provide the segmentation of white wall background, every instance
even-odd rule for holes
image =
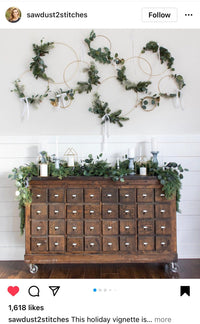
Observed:
[[[6,178],[13,167],[21,165],[29,161],[35,161],[41,147],[47,149],[50,154],[55,153],[55,136],[59,135],[59,152],[61,157],[69,146],[73,146],[77,151],[80,157],[92,153],[96,156],[101,150],[101,129],[99,120],[96,116],[88,112],[91,102],[91,95],[79,95],[69,109],[56,110],[49,104],[48,100],[42,103],[37,110],[31,109],[29,120],[22,122],[20,116],[22,109],[22,104],[14,94],[9,92],[12,87],[12,82],[22,74],[28,67],[33,56],[32,47],[33,42],[38,43],[43,36],[46,41],[64,42],[73,47],[81,59],[91,62],[85,53],[86,49],[82,41],[89,35],[90,30],[45,30],[7,31],[0,31],[0,36],[3,49],[0,54],[1,86],[0,153],[0,259],[4,260],[15,259],[23,259],[24,249],[24,237],[20,237],[18,210],[14,195],[15,191],[14,183]],[[150,151],[150,140],[152,135],[156,135],[159,142],[160,162],[175,160],[191,170],[184,175],[181,207],[182,213],[177,217],[178,225],[178,253],[180,258],[195,258],[200,257],[200,137],[200,109],[198,89],[200,67],[199,62],[200,43],[198,42],[200,30],[96,30],[97,34],[106,35],[112,42],[112,50],[121,56],[127,58],[134,55],[138,55],[144,45],[150,40],[154,40],[168,49],[175,58],[175,64],[176,72],[182,74],[187,85],[184,89],[184,110],[176,109],[173,101],[163,99],[160,106],[150,113],[145,112],[138,108],[129,115],[130,119],[121,130],[116,126],[111,126],[111,136],[109,140],[108,149],[110,160],[127,152],[127,148],[134,145],[138,147],[141,142],[147,142],[146,150],[148,156]],[[115,80],[111,79],[100,86],[99,90],[103,100],[108,101],[113,110],[121,108],[127,113],[133,106],[135,98],[134,93],[123,90]],[[67,64],[76,59],[67,47],[58,45],[45,60],[48,66],[48,72],[56,81],[62,79],[62,73]],[[41,81],[35,81],[27,72],[22,80],[26,85],[27,95],[34,92],[42,93],[47,85]],[[137,64],[131,63],[129,67],[128,77],[132,80],[147,80],[147,76],[137,68]],[[112,67],[97,65],[103,79],[114,74]],[[156,63],[152,55],[147,55],[155,74],[164,69]],[[78,73],[75,79],[69,83],[73,88],[78,80],[84,80],[85,75]],[[153,77],[152,93],[157,92],[157,83],[160,77]],[[108,42],[104,38],[99,38],[95,45],[108,46]],[[174,84],[166,83],[170,90],[174,90]]]

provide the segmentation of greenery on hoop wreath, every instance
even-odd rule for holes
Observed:
[[[24,99],[24,102],[28,101],[28,103],[33,105],[35,106],[39,104],[43,101],[43,99],[47,97],[49,92],[49,88],[48,86],[44,94],[39,94],[28,96],[26,95],[24,91],[25,87],[24,86],[19,79],[18,79],[14,81],[14,89],[11,90],[11,92],[15,92],[18,96],[20,99]]]
[[[137,83],[129,81],[125,73],[126,72],[125,59],[119,57],[118,53],[112,54],[110,49],[107,47],[95,49],[92,47],[92,43],[95,39],[97,37],[94,31],[92,30],[88,38],[85,38],[85,42],[88,46],[88,55],[98,62],[104,64],[112,64],[116,69],[117,74],[116,78],[123,86],[125,90],[132,90],[137,93],[148,93],[148,87],[151,83],[151,81],[141,81]],[[100,83],[99,78],[98,71],[93,63],[91,63],[89,68],[83,70],[88,73],[88,82],[77,82],[77,87],[74,89],[68,89],[66,90],[60,89],[54,93],[54,97],[50,98],[51,104],[56,107],[58,106],[59,97],[63,95],[65,101],[73,100],[76,92],[80,94],[84,92],[88,93],[92,91],[93,85],[97,85]],[[33,50],[36,55],[30,65],[30,69],[36,79],[40,78],[47,81],[54,81],[45,73],[47,66],[42,58],[54,47],[55,42],[50,42],[44,43],[42,39],[39,45],[33,43]],[[144,97],[140,99],[136,106],[140,106],[145,111],[150,111],[153,109],[148,109],[148,105],[159,106],[160,100],[161,97],[168,98],[172,98],[177,96],[180,98],[182,89],[185,85],[182,75],[172,74],[170,76],[175,80],[178,91],[177,93],[169,93],[161,92],[152,96],[148,94]],[[153,41],[149,41],[142,49],[141,54],[145,53],[146,51],[150,51],[154,53],[159,53],[159,57],[161,64],[166,63],[169,70],[176,71],[173,67],[174,59],[166,48],[159,46],[157,42]],[[121,110],[111,113],[110,108],[108,108],[108,103],[101,102],[101,108],[98,107],[100,99],[99,95],[95,95],[92,108],[89,108],[89,111],[99,115],[101,119],[105,104],[106,106],[105,112],[108,109],[110,114],[114,119],[110,118],[110,122],[117,123],[120,127],[123,126],[121,122],[129,119],[121,116]],[[21,80],[16,80],[14,83],[15,87],[12,91],[16,93],[19,98],[24,98],[31,104],[40,104],[44,98],[48,96],[49,90],[49,86],[44,94],[40,95],[39,94],[26,97],[24,91],[24,85],[20,84]]]

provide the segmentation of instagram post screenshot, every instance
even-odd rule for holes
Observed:
[[[0,135],[0,323],[35,323],[108,324],[147,323],[199,324],[200,258],[200,93],[200,2],[132,1],[14,1],[0,2],[0,38],[1,42],[0,61],[1,80]]]

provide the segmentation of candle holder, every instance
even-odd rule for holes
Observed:
[[[159,151],[151,151],[152,155],[153,155],[152,162],[158,164],[158,159],[157,158]]]
[[[55,168],[58,169],[59,169],[60,165],[60,159],[59,158],[55,158]]]
[[[131,171],[130,175],[135,175],[134,164],[134,158],[128,158],[129,162],[129,168],[132,172]]]

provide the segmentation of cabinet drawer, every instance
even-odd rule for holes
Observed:
[[[56,188],[54,189],[49,189],[49,202],[55,203],[59,202],[60,203],[64,202],[64,189]]]
[[[169,218],[170,216],[170,204],[156,204],[155,209],[156,214],[156,218]]]
[[[47,189],[41,188],[34,188],[30,191],[32,191],[32,203],[43,203],[47,202]]]
[[[48,245],[47,238],[42,237],[38,237],[36,238],[32,238],[31,241],[31,249],[33,253],[46,252],[48,249]]]
[[[41,204],[33,204],[31,207],[31,218],[36,219],[47,219],[48,215],[48,212],[47,205]]]
[[[121,236],[120,239],[120,250],[123,251],[136,251],[136,237],[134,236],[135,237],[125,236]]]
[[[83,238],[81,237],[68,237],[67,240],[67,251],[72,252],[79,252],[83,251]]]
[[[68,220],[67,223],[67,234],[70,235],[82,235],[83,233],[83,222],[78,220],[79,221],[73,220],[75,221],[71,220]]]
[[[67,208],[67,218],[72,219],[82,219],[83,217],[83,206],[73,205],[68,205]]]
[[[153,251],[154,249],[154,237],[152,236],[143,236],[138,238],[138,250],[141,251]]]
[[[91,188],[92,189],[86,188],[88,189],[84,189],[85,202],[88,203],[96,203],[100,202],[100,189],[96,189],[95,187],[95,189]]]
[[[66,251],[65,250],[65,237],[63,236],[52,236],[54,237],[49,237],[49,251],[62,252]]]
[[[131,189],[127,188],[128,189],[123,188],[125,189],[120,189],[119,195],[120,199],[120,203],[126,203],[124,204],[129,203],[134,204],[135,202],[135,189]]]
[[[99,218],[100,216],[100,206],[98,205],[86,205],[85,208],[85,218],[88,219],[89,217],[89,219],[93,218],[91,219]]]
[[[37,236],[42,235],[47,235],[47,227],[48,229],[47,225],[48,225],[47,221],[41,221],[33,220],[31,223],[31,235]]]
[[[118,236],[106,236],[108,237],[103,237],[103,251],[109,252],[114,251],[118,251],[119,249],[119,241]]]
[[[143,189],[137,189],[137,202],[153,202],[154,200],[154,191],[153,189],[149,189],[143,188],[145,189],[141,188]]]
[[[157,236],[156,239],[156,251],[161,252],[167,251],[165,252],[167,252],[171,250],[171,237],[169,236]]]
[[[159,219],[161,220],[156,220],[156,234],[159,235],[170,235],[171,233],[171,221],[169,220],[163,219]]]
[[[154,221],[152,220],[138,220],[138,234],[141,235],[154,235]]]
[[[101,249],[101,242],[100,237],[96,236],[94,236],[89,237],[85,237],[85,251],[100,251]]]
[[[158,202],[156,201],[160,202],[165,201],[165,202],[170,201],[166,199],[164,191],[161,190],[163,189],[156,188],[155,191],[155,201]]]
[[[105,204],[107,205],[103,205],[102,208],[102,212],[103,218],[118,218],[118,205],[110,204],[111,205]]]
[[[67,202],[70,203],[82,203],[83,201],[83,189],[79,188],[75,189],[67,189]]]
[[[118,201],[118,189],[114,188],[103,188],[102,191],[102,202],[105,203],[117,203]]]
[[[135,234],[136,232],[136,222],[133,220],[120,220],[120,234]]]
[[[138,218],[153,218],[154,216],[154,206],[150,204],[139,204],[138,207]]]
[[[50,220],[49,223],[49,235],[60,235],[65,234],[65,220]]]
[[[65,218],[65,205],[63,204],[50,204],[49,207],[49,218]]]
[[[120,218],[135,218],[136,214],[135,216],[135,206],[129,205],[121,205],[120,208]]]
[[[112,220],[104,220],[103,223],[103,235],[117,235],[119,230],[118,229],[118,221]]]
[[[85,224],[85,235],[90,235],[88,236],[96,235],[100,235],[101,233],[101,222],[99,221],[87,221],[86,219]]]

